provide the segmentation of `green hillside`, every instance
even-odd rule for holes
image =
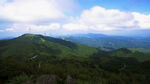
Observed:
[[[11,56],[16,57],[18,59],[25,59],[25,60],[32,57],[36,56],[41,59],[46,59],[50,57],[57,57],[61,58],[68,57],[79,57],[77,56],[83,57],[87,57],[98,51],[94,48],[89,47],[78,44],[72,43],[73,42],[63,40],[50,37],[43,36],[41,35],[25,34],[17,38],[8,40],[4,40],[0,41],[0,54],[1,58],[5,58]]]
[[[25,34],[21,36],[13,39],[5,40],[1,40],[0,43],[0,84],[149,84],[150,72],[150,61],[150,57],[148,53],[147,54],[139,52],[133,52],[125,48],[122,48],[111,52],[107,51],[97,50],[97,49],[78,44],[68,41],[40,35],[29,34]]]

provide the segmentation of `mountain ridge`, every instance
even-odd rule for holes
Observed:
[[[122,48],[127,48],[131,50],[136,50],[142,52],[150,52],[150,42],[149,38],[137,37],[132,37],[120,36],[116,36],[102,35],[102,37],[100,33],[100,37],[97,33],[96,36],[92,36],[96,34],[90,34],[90,38],[88,34],[83,34],[85,35],[77,35],[77,36],[75,35],[63,37],[63,39],[70,40],[70,41],[86,45],[92,47],[98,48],[102,50],[108,50],[108,51],[117,49]]]
[[[39,35],[31,34],[25,34],[23,35],[13,39],[5,40],[0,41],[0,49],[1,53],[0,55],[3,57],[15,56],[21,59],[23,59],[19,56],[23,56],[23,57],[27,56],[31,57],[36,54],[47,57],[52,56],[60,57],[75,56],[87,57],[98,51],[97,49],[93,48],[78,44],[68,41],[51,37]]]

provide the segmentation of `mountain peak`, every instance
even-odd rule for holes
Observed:
[[[26,33],[27,34],[23,34],[22,36],[29,37],[38,36],[36,34]]]
[[[29,38],[40,37],[40,38],[45,37],[39,34],[33,34],[27,33],[22,35],[21,34],[20,38]]]
[[[98,51],[97,49],[86,46],[79,44],[78,44],[68,41],[56,38],[45,36],[34,34],[25,34],[21,36],[20,37],[8,40],[0,41],[0,52],[2,52],[2,57],[6,58],[10,56],[13,56],[14,58],[21,59],[26,59],[36,56],[34,55],[39,55],[41,60],[43,59],[47,59],[47,57],[51,58],[52,56],[61,57],[78,56],[84,57],[89,56],[97,52]],[[7,49],[4,48],[7,47]],[[1,51],[4,50],[3,52]]]

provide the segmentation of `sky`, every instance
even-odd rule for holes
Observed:
[[[4,37],[17,36],[26,33],[42,34],[47,35],[63,35],[91,33],[99,33],[113,35],[131,35],[135,34],[144,35],[150,35],[150,4],[150,0],[0,0],[0,37]]]

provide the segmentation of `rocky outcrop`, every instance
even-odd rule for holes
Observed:
[[[57,84],[56,80],[56,76],[54,75],[43,75],[41,76],[36,79],[36,83],[34,84]]]
[[[72,78],[72,77],[68,75],[66,80],[67,82],[67,84],[77,84],[75,79]]]

